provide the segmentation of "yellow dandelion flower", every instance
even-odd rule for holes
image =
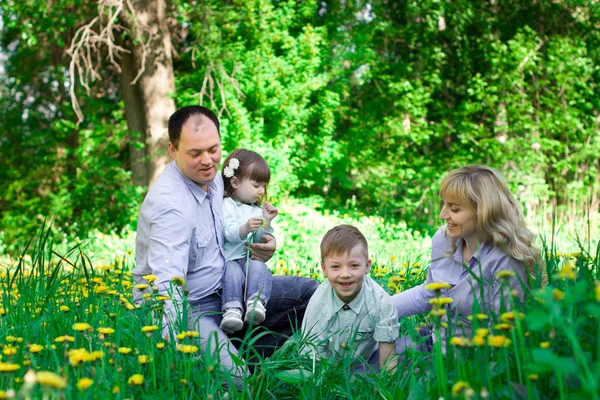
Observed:
[[[180,383],[185,386],[188,386],[188,381],[185,379],[180,379]]]
[[[129,354],[132,350],[131,348],[127,347],[120,347],[118,350],[119,353],[122,354]]]
[[[159,329],[158,326],[154,325],[149,325],[151,326],[146,326],[142,327],[141,331],[146,333],[155,331]]]
[[[574,266],[572,263],[567,263],[569,264],[564,265],[560,272],[558,273],[558,277],[562,279],[575,280],[577,277]]]
[[[391,255],[390,258],[390,262],[393,262],[397,260],[397,257],[393,255]]]
[[[450,341],[450,344],[458,347],[465,347],[469,345],[469,342],[467,338],[463,337],[452,337]]]
[[[84,323],[78,322],[80,323],[75,323],[72,328],[77,331],[81,332],[89,330],[92,328],[90,324],[86,323]]]
[[[474,314],[467,317],[467,319],[471,321],[474,320],[484,320],[488,319],[488,316],[486,314],[480,313],[476,313],[478,314]]]
[[[10,363],[6,363],[0,362],[0,372],[13,372],[21,368],[22,367],[18,364]]]
[[[564,300],[565,292],[559,289],[556,288],[552,290],[552,292],[553,298],[558,301]]]
[[[542,342],[539,344],[540,348],[548,349],[550,346],[550,342],[546,341],[544,342]]]
[[[425,288],[426,290],[437,291],[441,290],[442,289],[447,289],[451,287],[452,286],[448,283],[440,282],[434,282],[426,285]]]
[[[160,295],[156,297],[157,300],[162,301],[166,301],[171,300],[170,296],[164,295]]]
[[[151,361],[151,359],[146,355],[139,355],[138,358],[138,362],[143,365]]]
[[[66,379],[53,372],[47,371],[41,371],[36,373],[36,380],[40,385],[47,386],[58,389],[64,389],[67,387],[67,383]]]
[[[16,354],[18,350],[18,348],[10,345],[6,345],[3,350],[3,354],[8,355],[6,356],[11,356]]]
[[[496,278],[499,279],[506,279],[515,276],[515,273],[512,271],[506,270],[502,270],[496,274]]]
[[[454,397],[458,397],[465,393],[466,389],[470,389],[470,384],[469,386],[468,382],[462,381],[458,381],[453,385],[451,390]]]
[[[64,305],[62,305],[59,307],[60,311],[67,312],[70,310],[68,306]]]
[[[537,374],[529,374],[528,377],[529,380],[532,381],[537,381],[539,379],[539,375]]]
[[[517,318],[522,319],[524,318],[524,313],[511,311],[512,312],[507,312],[503,313],[500,317],[501,321],[506,322],[514,321],[516,317]]]
[[[176,347],[177,351],[178,351],[189,354],[190,353],[194,353],[198,351],[198,347],[194,345],[192,345],[178,344]]]
[[[433,298],[429,300],[429,303],[433,305],[439,305],[441,306],[453,303],[453,298],[447,297],[441,297],[437,298]]]
[[[55,342],[61,343],[64,342],[74,342],[74,337],[67,335],[63,335],[65,336],[60,336],[55,339]]]
[[[22,338],[13,336],[11,335],[9,335],[5,337],[5,340],[10,343],[19,342],[21,343],[23,340]]]
[[[165,343],[163,342],[158,343],[156,344],[156,348],[160,350],[164,349],[165,345]]]
[[[443,317],[445,314],[446,316],[447,310],[445,309],[433,309],[430,314],[435,317]]]
[[[37,353],[43,350],[43,346],[38,344],[31,344],[29,347],[29,351],[32,353]]]
[[[131,385],[141,385],[144,383],[144,379],[143,375],[139,374],[133,374],[128,380],[128,384]]]
[[[491,335],[487,337],[487,342],[489,346],[494,347],[506,347],[511,344],[511,340],[502,335],[496,335],[498,336]]]
[[[134,288],[141,291],[146,289],[150,286],[147,284],[137,284],[133,286],[135,287]]]
[[[115,394],[119,393],[120,391],[120,387],[117,385],[113,387],[112,393]],[[143,378],[142,381],[143,383]]]
[[[501,323],[495,325],[495,329],[500,330],[508,331],[512,330],[513,326],[507,323]]]
[[[79,390],[82,391],[87,390],[94,382],[92,379],[85,377],[79,380],[76,385]]]
[[[477,328],[475,332],[476,336],[486,337],[488,335],[489,331],[488,329],[484,328]]]
[[[144,275],[143,278],[144,279],[148,282],[151,283],[158,279],[156,275],[149,274],[151,275]]]
[[[109,327],[101,327],[97,328],[97,330],[98,332],[104,335],[109,335],[115,332],[115,331],[113,328]]]
[[[184,286],[186,283],[184,279],[176,276],[171,279],[171,282],[177,286]]]

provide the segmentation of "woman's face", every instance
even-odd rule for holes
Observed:
[[[447,223],[447,236],[453,239],[463,238],[465,241],[472,240],[477,238],[477,231],[476,220],[473,212],[469,206],[455,199],[443,197],[443,206],[439,217]]]

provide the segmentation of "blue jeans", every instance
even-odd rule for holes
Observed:
[[[267,304],[267,318],[259,326],[265,328],[255,330],[259,337],[252,342],[252,350],[264,357],[268,357],[296,330],[300,328],[304,314],[310,298],[319,285],[315,280],[309,278],[288,276],[274,276],[270,300]],[[230,353],[238,355],[237,348],[219,326],[222,318],[221,307],[222,300],[220,294],[215,293],[191,304],[191,311],[188,319],[189,329],[196,329],[200,334],[200,341],[206,358],[219,357],[222,368],[226,369],[232,372],[244,373],[245,369],[237,368],[233,362]],[[231,337],[244,338],[246,334],[243,330],[236,333]]]
[[[223,311],[229,308],[238,308],[243,310],[246,300],[252,300],[258,295],[262,302],[266,305],[271,297],[273,278],[268,268],[264,262],[250,259],[248,261],[248,269],[246,269],[246,258],[228,261],[225,266],[225,272],[223,281],[222,298],[222,307]],[[244,288],[247,273],[247,279],[246,298],[244,299]]]

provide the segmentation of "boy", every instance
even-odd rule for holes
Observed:
[[[317,355],[321,357],[340,355],[350,350],[354,358],[360,357],[367,362],[376,354],[379,346],[379,365],[390,370],[397,366],[395,343],[399,336],[399,328],[396,310],[388,294],[368,276],[371,264],[368,254],[368,247],[366,239],[358,229],[350,225],[339,225],[328,231],[321,242],[321,268],[327,280],[322,283],[310,299],[302,326],[303,335],[316,347]],[[303,353],[311,354],[309,346],[303,346]]]

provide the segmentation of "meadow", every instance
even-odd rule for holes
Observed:
[[[195,332],[180,331],[177,343],[164,341],[153,317],[164,300],[149,288],[134,287],[130,273],[134,257],[134,232],[104,233],[96,232],[83,239],[64,238],[47,223],[31,241],[22,241],[19,253],[0,255],[0,350],[0,398],[143,398],[147,399],[186,398],[306,399],[497,398],[599,399],[600,391],[600,238],[598,214],[575,220],[556,215],[553,225],[544,218],[531,217],[529,221],[538,230],[549,274],[547,285],[534,284],[524,303],[514,304],[513,312],[496,315],[474,314],[474,337],[450,340],[445,357],[437,348],[431,355],[410,350],[400,361],[396,374],[351,374],[350,359],[313,361],[297,355],[301,337],[297,334],[270,358],[263,359],[253,353],[251,333],[239,344],[242,355],[259,357],[252,373],[244,379],[242,388],[235,389],[229,374],[220,370],[216,359],[200,355]],[[356,224],[368,238],[374,266],[370,273],[391,295],[421,283],[425,278],[431,232],[421,233],[377,215],[366,216],[351,210],[327,211],[306,203],[290,201],[280,206],[282,212],[275,227],[280,249],[269,265],[275,274],[302,275],[322,280],[318,263],[318,245],[323,232],[341,222]],[[413,335],[422,324],[432,322],[438,330],[443,323],[437,313],[402,319],[401,335]],[[147,300],[140,309],[131,303],[133,290],[147,290]]]

